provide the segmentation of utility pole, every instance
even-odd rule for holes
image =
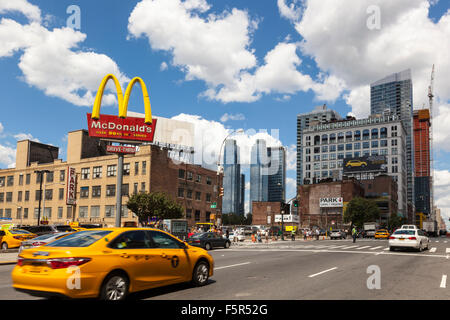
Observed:
[[[40,225],[41,211],[41,204],[43,195],[42,192],[42,185],[44,177],[44,173],[48,173],[51,171],[47,170],[35,170],[34,172],[39,175],[40,175],[40,192],[38,212],[38,219],[37,223],[38,227]]]
[[[121,226],[121,222],[122,200],[122,194],[123,172],[123,168],[124,154],[119,152],[118,157],[117,179],[116,194],[116,217],[115,224],[116,228]]]

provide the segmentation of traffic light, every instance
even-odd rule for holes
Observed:
[[[221,198],[224,194],[224,188],[222,187],[221,186],[219,195]]]
[[[298,200],[294,200],[293,202],[293,206],[296,207],[298,207]]]

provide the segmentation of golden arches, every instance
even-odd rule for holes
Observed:
[[[101,103],[104,92],[105,87],[108,81],[111,79],[114,81],[116,87],[119,109],[119,118],[126,118],[129,99],[132,89],[135,83],[139,81],[142,91],[145,109],[145,124],[152,124],[151,107],[147,88],[144,82],[140,77],[136,77],[131,80],[126,89],[125,94],[125,99],[124,99],[121,86],[117,78],[112,74],[107,74],[103,79],[97,92],[93,107],[91,118],[97,120],[100,118],[100,111]]]

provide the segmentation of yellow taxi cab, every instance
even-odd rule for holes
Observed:
[[[37,235],[25,230],[20,229],[8,228],[2,228],[0,231],[0,241],[1,247],[3,250],[7,250],[9,248],[15,248],[20,247],[21,242],[27,240],[31,239],[37,236]]]
[[[376,230],[375,236],[374,234],[375,239],[388,239],[390,235],[388,231],[385,229],[381,229],[377,231]]]
[[[130,293],[182,282],[190,282],[195,286],[202,286],[207,284],[209,277],[213,275],[214,261],[207,251],[201,248],[191,246],[168,233],[158,229],[134,228],[102,228],[79,231],[39,247],[25,250],[19,254],[17,263],[12,272],[12,280],[14,289],[31,295],[44,297],[61,296],[73,298],[99,298],[103,300],[124,300]]]

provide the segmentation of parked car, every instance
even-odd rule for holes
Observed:
[[[20,254],[23,250],[35,247],[44,245],[51,242],[52,241],[61,238],[70,234],[73,234],[70,232],[60,232],[56,233],[52,233],[41,235],[29,240],[25,240],[21,242],[19,249]]]
[[[199,233],[192,236],[187,241],[189,245],[203,248],[207,250],[210,250],[214,248],[219,247],[229,248],[232,242],[228,239],[224,238],[218,234],[214,232],[205,232],[203,233]]]
[[[38,226],[26,226],[20,227],[24,230],[26,230],[34,234],[39,235],[61,232],[72,232],[77,231],[68,225],[40,225]]]
[[[389,238],[389,247],[390,251],[400,248],[412,248],[421,251],[425,249],[429,249],[429,245],[430,241],[429,239],[422,230],[414,229],[399,229],[393,233]]]
[[[246,239],[244,235],[239,233],[230,232],[229,234],[229,238],[228,239],[233,242],[234,241],[238,241],[242,242]],[[223,234],[223,238],[227,239],[226,238],[226,234]]]
[[[343,230],[337,229],[336,230],[332,230],[330,233],[330,239],[346,239],[347,235],[346,234]]]
[[[15,229],[11,228],[9,229],[5,228],[5,229],[0,230],[0,245],[2,250],[6,250],[10,248],[14,248],[19,247],[22,241],[34,238],[36,235],[26,230],[20,229]]]

